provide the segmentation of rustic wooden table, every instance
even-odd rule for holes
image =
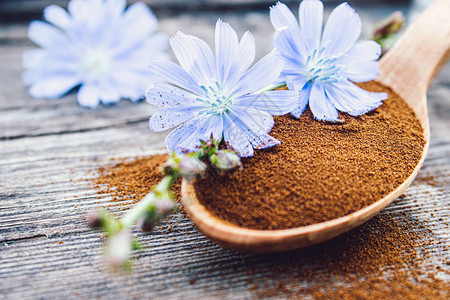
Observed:
[[[155,109],[144,102],[134,105],[124,100],[116,106],[90,110],[79,107],[73,94],[56,101],[36,100],[29,97],[20,79],[22,53],[34,47],[26,38],[26,24],[4,24],[0,29],[0,262],[0,297],[4,299],[27,298],[166,298],[250,298],[255,296],[254,285],[274,287],[278,279],[272,271],[274,264],[283,265],[283,261],[272,255],[255,255],[238,253],[220,248],[201,235],[188,219],[183,219],[180,214],[173,215],[164,223],[173,225],[170,232],[158,230],[149,235],[139,234],[145,246],[134,262],[134,272],[127,276],[114,276],[106,272],[101,259],[102,241],[99,232],[88,230],[83,219],[86,212],[101,205],[107,205],[111,198],[108,194],[98,199],[96,191],[80,179],[93,178],[91,170],[112,164],[110,158],[126,158],[163,152],[163,134],[151,133],[147,126],[147,119]],[[431,128],[431,144],[428,157],[418,177],[402,198],[383,212],[401,211],[425,222],[436,224],[432,230],[448,245],[435,252],[435,265],[448,269],[450,174],[450,65],[446,65],[429,91],[429,105]],[[218,16],[229,22],[242,34],[248,28],[255,35],[259,57],[271,50],[272,29],[266,11],[256,12],[194,12],[161,18],[161,30],[173,35],[178,29],[200,36],[211,42],[214,24]],[[361,10],[368,31],[373,19],[387,13],[392,8],[378,9],[367,8]]]

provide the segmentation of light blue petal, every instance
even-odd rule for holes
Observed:
[[[294,65],[297,65],[297,68],[304,68],[304,63],[308,57],[309,53],[303,40],[300,35],[297,35],[297,33],[285,27],[285,28],[276,31],[274,35],[274,42],[273,42],[275,49],[279,51],[282,57],[289,61]]]
[[[224,23],[219,19],[216,24],[215,33],[215,46],[216,60],[217,78],[222,87],[224,85],[224,81],[228,76],[231,66],[238,52],[238,38],[236,33],[232,27],[228,23]]]
[[[386,100],[388,97],[387,93],[377,93],[369,92],[361,88],[350,82],[346,81],[328,85],[325,88],[329,98],[334,104],[336,108],[353,116],[356,116],[364,114],[380,106],[383,100]]]
[[[245,129],[241,127],[241,130],[246,131],[252,131],[256,135],[261,135],[269,132],[274,125],[274,121],[272,115],[264,111],[251,108],[241,109],[237,107],[229,110],[229,114],[230,118],[235,122],[237,117],[245,126]]]
[[[309,101],[309,106],[313,114],[316,119],[321,121],[340,122],[339,116],[338,112],[334,106],[327,98],[323,88],[320,84],[314,83],[312,86]]]
[[[248,30],[243,36],[240,41],[238,47],[238,52],[236,56],[233,61],[227,77],[224,81],[223,85],[223,89],[225,93],[229,92],[240,78],[243,76],[253,62],[255,57],[255,42],[253,36]]]
[[[40,98],[55,99],[60,97],[79,84],[81,80],[72,74],[56,74],[53,76],[44,78],[36,82],[30,86],[29,91],[30,95],[35,98]]]
[[[104,80],[100,84],[99,82],[100,94],[100,100],[103,104],[107,105],[111,105],[118,102],[122,99],[122,97],[119,91],[118,86],[113,83],[114,82]]]
[[[100,90],[94,85],[90,84],[85,84],[80,87],[80,88],[77,94],[77,99],[80,106],[82,106],[92,108],[96,108],[100,102],[99,95]]]
[[[192,152],[197,150],[195,147],[189,149],[179,147],[183,142],[189,139],[191,140],[196,137],[195,135],[196,131],[200,128],[204,128],[204,127],[208,120],[205,116],[197,116],[188,120],[176,128],[171,132],[167,136],[165,140],[166,146],[169,153],[174,153],[181,154],[185,152]],[[199,139],[197,144],[201,142]]]
[[[330,15],[325,26],[322,41],[322,47],[325,47],[325,54],[338,54],[346,51],[352,47],[359,37],[361,33],[361,20],[358,14],[347,3],[343,3],[334,9]]]
[[[161,32],[155,33],[158,27],[158,23],[156,18],[148,7],[141,1],[130,6],[125,12],[122,18],[117,21],[121,28],[119,31],[112,36],[114,44],[111,45],[111,50],[113,50],[116,55],[126,55],[134,51],[147,43],[151,42],[147,39],[153,39],[152,43],[153,49],[164,50],[168,47],[168,38],[167,34]],[[146,56],[152,58],[151,53],[155,51],[149,51]],[[149,61],[145,61],[146,65]]]
[[[218,141],[222,140],[223,124],[222,116],[218,115],[213,115],[206,117],[205,121],[192,133],[190,137],[183,141],[178,147],[180,150],[178,151],[183,151],[185,149],[189,149],[190,151],[194,151],[201,146],[201,141],[208,141],[213,135],[213,139]]]
[[[273,26],[276,31],[284,27],[288,28],[300,37],[300,30],[299,25],[297,20],[293,14],[290,10],[285,4],[279,2],[270,8],[270,19]]]
[[[250,108],[261,110],[265,111],[272,115],[283,115],[288,113],[294,110],[297,106],[298,98],[300,97],[298,92],[294,91],[286,90],[279,90],[275,91],[270,91],[262,93],[253,94],[245,95],[239,97],[233,101],[233,104],[243,110]]]
[[[149,120],[149,125],[152,130],[156,132],[164,131],[179,125],[190,119],[196,115],[202,108],[195,106],[189,107],[173,107],[163,108],[159,110],[152,115]]]
[[[253,148],[249,141],[248,142],[247,136],[243,133],[241,129],[237,127],[230,117],[226,113],[223,116],[223,138],[228,149],[236,151],[241,157],[248,157],[253,156],[254,152]]]
[[[202,95],[203,91],[187,72],[181,67],[173,62],[167,60],[153,61],[149,66],[149,70],[163,79],[179,87],[192,92],[198,95]]]
[[[305,0],[300,3],[299,10],[299,18],[301,31],[304,39],[307,45],[309,50],[318,49],[320,45],[321,35],[322,31],[323,13],[323,5],[321,1],[317,0]]]
[[[377,60],[381,54],[381,46],[374,41],[365,41],[357,43],[346,52],[344,56],[335,62],[338,64],[350,65],[354,65],[360,62]]]
[[[123,26],[128,26],[132,23],[136,28],[140,25],[145,25],[146,27],[141,28],[139,36],[142,36],[142,31],[147,32],[155,32],[158,28],[158,20],[154,15],[152,11],[145,3],[141,2],[136,2],[127,8],[123,14],[122,23],[123,21]]]
[[[346,77],[350,80],[354,82],[366,82],[372,80],[376,78],[380,72],[379,65],[377,61],[363,61],[365,62],[360,62],[349,67],[340,73],[340,75]]]
[[[291,115],[297,118],[299,118],[306,108],[307,104],[308,104],[311,92],[312,86],[315,84],[311,83],[306,83],[303,87],[300,92],[300,96],[298,99],[298,101],[295,109],[291,111]]]
[[[22,60],[22,64],[24,68],[29,69],[33,69],[38,67],[43,66],[44,61],[46,60],[49,55],[47,51],[43,49],[34,49],[26,51],[23,55]]]
[[[124,11],[126,7],[126,0],[107,0],[104,2],[105,8],[105,9],[108,13],[109,18],[114,19],[116,19],[120,17]]]
[[[59,6],[55,5],[49,5],[44,9],[43,14],[44,19],[48,22],[62,29],[66,29],[71,25],[71,21],[70,17],[66,11],[67,10],[65,10]]]
[[[272,137],[267,134],[272,127],[268,129],[266,133],[257,133],[252,130],[240,119],[228,114],[230,118],[246,137],[247,141],[251,144],[252,148],[257,149],[262,149],[274,146],[280,144],[280,141]]]
[[[41,21],[32,21],[28,29],[28,35],[31,40],[38,45],[44,48],[52,49],[52,51],[57,50],[62,51],[61,47],[67,50],[66,51],[70,49],[69,41],[65,35],[58,29],[53,26]]]
[[[199,38],[185,34],[179,31],[175,36],[170,39],[170,44],[181,66],[189,73],[198,84],[208,86],[211,80],[216,77],[216,69],[214,56],[212,51],[208,44]]]
[[[275,146],[281,144],[281,142],[267,134],[265,134],[258,136],[254,135],[248,136],[250,135],[246,134],[249,141],[254,149],[264,149]]]
[[[282,60],[275,50],[265,56],[254,65],[237,83],[234,88],[233,94],[237,97],[245,94],[257,91],[273,83],[280,76],[282,68]]]
[[[293,90],[298,92],[302,92],[305,87],[306,83],[310,80],[301,75],[291,75],[293,76],[288,75],[286,78],[286,83],[289,90]]]
[[[185,107],[193,105],[198,105],[199,103],[194,95],[186,91],[167,84],[161,83],[157,83],[152,87],[147,90],[146,97],[148,103],[161,107]]]

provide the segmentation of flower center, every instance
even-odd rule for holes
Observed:
[[[81,68],[82,72],[86,74],[91,80],[99,80],[106,76],[110,70],[113,58],[109,51],[103,48],[94,48],[86,51],[82,62]]]
[[[340,81],[344,77],[340,76],[340,72],[344,69],[344,66],[336,63],[337,59],[338,59],[343,55],[323,55],[324,48],[319,49],[321,50],[315,49],[313,50],[308,57],[306,62],[305,75],[311,81],[320,81],[323,83],[328,83]]]
[[[202,85],[201,87],[205,92],[205,97],[200,98],[196,99],[211,106],[210,113],[218,114],[222,114],[230,108],[232,101],[231,97],[225,95],[219,83],[216,80],[215,85],[213,85],[206,87]]]

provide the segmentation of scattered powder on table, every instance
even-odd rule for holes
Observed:
[[[295,251],[262,255],[245,255],[242,265],[248,272],[246,285],[253,296],[259,298],[302,298],[307,295],[317,299],[379,299],[383,298],[422,299],[448,299],[450,290],[449,283],[435,276],[439,274],[449,277],[448,267],[450,263],[440,260],[448,258],[447,241],[435,237],[430,230],[429,223],[435,223],[439,217],[434,217],[429,222],[419,221],[410,213],[418,208],[414,205],[405,206],[402,202],[399,208],[392,207],[356,229],[324,243]],[[112,200],[111,205],[120,207],[123,203],[136,202],[163,178],[159,168],[166,161],[167,155],[157,155],[129,160],[121,160],[114,165],[100,170],[99,177],[93,180],[100,194],[111,194]],[[176,181],[174,189],[178,201],[180,197],[180,181]],[[440,210],[437,206],[422,208],[422,214],[430,210]],[[157,233],[163,235],[172,231],[162,227]],[[214,272],[219,268],[227,268],[222,265],[213,268]],[[438,268],[429,260],[437,261]]]
[[[148,193],[151,191],[152,187],[156,185],[164,176],[160,170],[162,165],[168,158],[168,154],[160,154],[147,157],[137,157],[132,160],[122,159],[111,167],[98,169],[99,176],[93,179],[96,188],[100,194],[108,194],[112,195],[112,200],[111,207],[118,207],[123,206],[127,209],[129,202],[136,203]],[[181,180],[179,179],[174,184],[170,190],[175,193],[175,199],[180,199],[181,189]]]
[[[270,135],[281,141],[280,145],[265,150],[256,150],[254,156],[243,160],[244,170],[221,176],[212,171],[204,178],[197,181],[195,186],[198,199],[207,209],[219,218],[241,227],[265,230],[284,229],[308,225],[333,219],[344,216],[371,204],[394,190],[410,175],[420,159],[425,142],[422,128],[414,113],[400,97],[390,90],[375,82],[361,84],[366,90],[379,92],[384,91],[389,92],[389,98],[382,106],[367,114],[357,118],[344,114],[340,115],[345,121],[339,124],[326,123],[314,120],[308,108],[299,120],[287,115],[275,118],[275,124]]]

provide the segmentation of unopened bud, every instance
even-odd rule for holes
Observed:
[[[164,175],[169,176],[173,175],[174,174],[174,170],[172,166],[167,164],[163,166],[162,170],[164,174]]]
[[[106,248],[105,257],[108,265],[114,270],[126,269],[129,266],[130,262],[132,247],[132,240],[130,232],[126,230],[123,230],[109,237],[106,244]]]
[[[159,218],[163,218],[169,214],[174,210],[175,206],[175,204],[171,197],[167,196],[162,196],[164,197],[158,197],[154,202],[154,207],[155,205],[156,212]]]
[[[228,151],[220,150],[210,157],[210,160],[213,166],[220,171],[225,171],[237,168],[241,168],[242,164],[240,158],[236,153]]]
[[[86,219],[88,226],[94,229],[101,228],[103,224],[102,223],[102,218],[98,212],[91,212],[87,214]]]
[[[402,13],[403,12],[397,11],[393,13],[390,16],[385,19],[376,27],[373,35],[373,39],[378,42],[379,42],[400,31],[404,24],[404,17]]]
[[[160,222],[160,221],[174,210],[175,204],[172,198],[169,193],[166,193],[156,198],[151,206],[148,210],[144,217],[139,220],[139,226],[141,230],[145,232],[149,232],[153,230],[154,226]]]
[[[207,156],[209,154],[211,153],[214,153],[216,151],[218,143],[215,141],[214,140],[212,136],[211,137],[211,138],[205,142],[203,142],[202,148]]]
[[[178,165],[179,170],[179,174],[184,178],[189,181],[202,174],[206,169],[206,165],[197,158],[192,156],[185,155],[180,158]]]

